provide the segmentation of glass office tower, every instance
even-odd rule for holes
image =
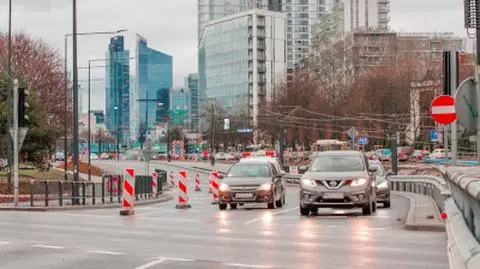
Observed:
[[[148,130],[154,129],[158,123],[166,122],[168,118],[169,100],[168,95],[173,83],[173,69],[172,56],[166,54],[148,47],[146,39],[137,34],[136,69],[136,80],[137,116],[138,118],[137,125],[139,129],[139,133],[144,134],[148,133]],[[166,111],[166,113],[161,113],[161,111]]]
[[[128,145],[130,133],[130,89],[129,66],[130,57],[129,50],[125,50],[124,45],[124,36],[116,36],[111,38],[107,54],[106,81],[106,116],[105,120],[108,131],[116,137],[119,136],[119,141],[122,146]]]

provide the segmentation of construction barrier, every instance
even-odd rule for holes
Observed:
[[[189,203],[188,191],[187,184],[187,173],[185,170],[181,170],[180,172],[179,170],[178,187],[178,204],[174,207],[178,209],[190,208],[191,206]]]
[[[157,194],[157,184],[158,176],[157,172],[152,172],[152,177],[151,184],[152,192],[151,190],[152,196],[156,196]]]
[[[122,210],[120,211],[120,215],[133,215],[134,213],[134,206],[135,184],[135,170],[132,168],[125,169],[123,184],[123,189]]]
[[[212,171],[210,179],[211,180],[211,184],[213,196],[213,199],[212,204],[218,204],[218,198],[219,200],[218,194],[219,196],[219,191],[218,172],[216,171]]]
[[[170,180],[170,184],[175,187],[177,186],[175,181],[174,172],[172,171],[170,171],[169,180]]]
[[[200,180],[200,176],[199,173],[196,173],[195,182],[195,191],[201,191],[200,184],[201,184]]]

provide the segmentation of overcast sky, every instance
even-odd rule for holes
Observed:
[[[183,86],[185,75],[197,71],[196,45],[197,39],[197,0],[77,0],[78,18],[78,32],[101,31],[107,31],[126,28],[127,48],[131,50],[131,57],[135,52],[135,34],[139,33],[148,40],[149,46],[173,56],[174,68],[174,86]],[[391,0],[391,28],[396,31],[413,32],[453,32],[462,37],[466,34],[463,27],[463,0]],[[13,31],[22,31],[44,40],[59,50],[63,54],[65,33],[71,32],[72,13],[71,0],[13,0]],[[86,66],[89,59],[104,58],[107,48],[110,36],[79,37],[78,46],[79,66]],[[93,87],[95,94],[92,104],[93,108],[103,109],[105,103],[104,82],[95,80]],[[6,31],[8,24],[8,0],[0,0],[0,31]],[[92,77],[103,79],[105,75],[104,69],[95,69]],[[86,71],[80,69],[79,80],[85,80],[87,75]],[[134,72],[133,64],[130,73]]]

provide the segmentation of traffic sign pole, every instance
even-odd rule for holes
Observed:
[[[450,81],[451,95],[455,96],[457,90],[458,84],[458,75],[457,71],[458,67],[457,68],[458,60],[458,52],[454,50],[450,52]],[[456,120],[451,123],[451,152],[452,158],[451,160],[452,166],[456,166],[457,156],[457,122]],[[445,148],[446,150],[446,163],[448,163],[448,138],[446,138],[447,143]]]

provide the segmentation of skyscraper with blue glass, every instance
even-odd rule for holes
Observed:
[[[107,128],[111,134],[118,138],[121,145],[128,145],[130,133],[130,91],[129,68],[129,50],[125,50],[123,36],[116,36],[111,38],[106,57],[107,58],[106,77],[106,110],[105,121]]]
[[[137,34],[136,63],[136,85],[137,113],[138,122],[137,120],[138,131],[141,135],[146,134],[159,123],[166,122],[168,118],[168,114],[170,103],[169,92],[172,87],[173,81],[173,69],[172,56],[166,54],[148,47],[146,39]]]

